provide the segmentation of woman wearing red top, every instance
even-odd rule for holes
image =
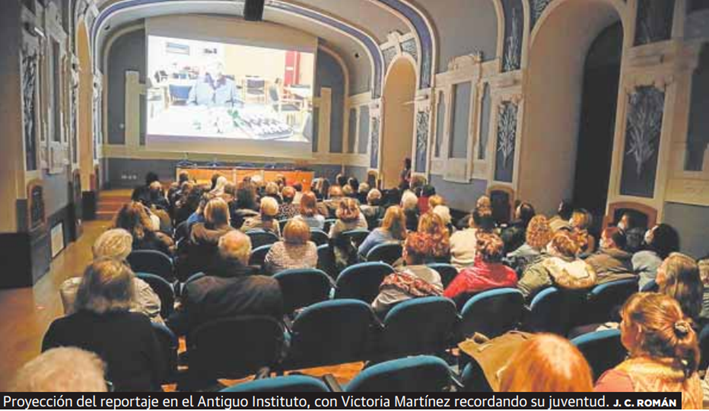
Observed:
[[[444,292],[444,296],[453,299],[462,295],[476,293],[495,288],[510,287],[516,287],[517,281],[517,276],[514,270],[502,264],[502,260],[504,256],[504,244],[500,237],[494,234],[481,234],[477,235],[477,254],[475,264],[471,267],[466,268],[461,271],[449,285]]]

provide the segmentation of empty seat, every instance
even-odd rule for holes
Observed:
[[[252,250],[249,261],[249,265],[257,267],[263,272],[263,269],[265,258],[272,246],[272,244],[267,244],[256,248]]]
[[[332,248],[329,244],[322,244],[317,247],[318,258],[317,267],[319,269],[326,273],[331,279],[335,280],[338,274],[337,271],[334,254]]]
[[[129,264],[134,272],[142,272],[156,275],[170,282],[174,281],[174,268],[172,259],[170,257],[159,251],[151,250],[134,250],[127,258]]]
[[[403,249],[401,244],[397,242],[386,243],[377,245],[371,249],[368,253],[366,257],[367,261],[378,261],[383,262],[389,264],[393,264],[402,257],[402,253]]]
[[[350,299],[324,301],[307,307],[297,314],[293,322],[291,330],[291,346],[283,366],[284,369],[297,369],[336,364],[365,360],[372,340],[372,332],[378,324],[374,314],[370,306],[362,301]]]
[[[251,241],[252,249],[258,248],[264,245],[272,244],[278,241],[278,236],[271,232],[259,229],[256,229],[245,232],[250,237]]]
[[[548,287],[537,294],[533,299],[529,307],[529,311],[524,322],[525,328],[533,332],[546,332],[553,333],[564,336],[568,333],[570,325],[570,313],[573,311],[571,303],[567,303],[574,295],[578,295],[580,299],[586,296],[582,294],[563,291],[555,287]]]
[[[200,326],[187,336],[187,344],[189,367],[189,374],[191,379],[201,380],[221,378],[239,379],[255,373],[264,367],[276,367],[282,352],[284,341],[284,330],[281,324],[273,318],[264,316],[242,316],[214,320]]]
[[[463,307],[460,330],[464,338],[470,337],[477,332],[491,338],[496,337],[516,328],[522,319],[524,308],[524,299],[522,294],[519,290],[511,288],[500,288],[482,292],[474,296]]]
[[[447,364],[439,358],[431,356],[417,356],[392,360],[371,366],[359,373],[344,389],[348,392],[442,392],[449,390],[452,382],[451,373]]]
[[[625,302],[630,296],[638,291],[638,286],[637,279],[626,279],[605,283],[597,286],[592,289],[588,295],[588,300],[583,312],[584,324],[602,323],[610,321],[619,321],[619,310]]]
[[[345,231],[340,234],[339,239],[345,241],[349,240],[357,247],[362,244],[366,238],[370,233],[369,230],[363,229],[352,229],[354,230]]]
[[[290,313],[296,310],[328,299],[333,285],[331,279],[323,271],[316,269],[290,269],[279,272],[272,277],[279,282],[283,297],[285,312]]]
[[[258,393],[304,392],[321,393],[329,392],[327,385],[318,378],[301,375],[290,375],[271,378],[260,379],[248,382],[237,384],[222,390],[222,392],[239,393],[245,393],[247,392]]]
[[[172,285],[163,278],[153,274],[138,272],[140,273],[136,273],[136,277],[146,282],[160,299],[161,305],[160,315],[164,319],[168,318],[170,314],[174,311],[175,295]]]
[[[370,303],[375,299],[379,292],[379,287],[384,278],[395,271],[390,265],[380,262],[367,262],[352,265],[341,272],[337,278],[334,298],[349,298],[358,299],[365,302]]]
[[[458,274],[458,271],[453,265],[445,263],[429,263],[428,266],[438,272],[441,278],[444,289],[449,285]]]
[[[407,355],[424,354],[438,354],[444,352],[450,345],[459,317],[454,303],[449,299],[442,297],[422,297],[408,300],[398,304],[388,312],[384,320],[384,328],[380,341],[379,348],[375,354],[380,354],[380,358],[399,358]]]
[[[571,343],[577,346],[588,362],[592,369],[594,381],[597,379],[606,371],[613,368],[624,360],[627,353],[621,342],[621,335],[620,331],[616,329],[593,332],[582,335],[571,340]]]
[[[477,362],[473,360],[468,363],[464,368],[461,377],[463,387],[462,392],[493,392],[492,388],[487,380],[483,370]]]
[[[311,229],[310,232],[310,240],[312,241],[318,246],[329,243],[329,237],[327,233],[321,230],[317,229]]]

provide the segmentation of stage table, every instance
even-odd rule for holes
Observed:
[[[177,167],[176,172],[176,181],[179,181],[179,175],[183,172],[187,172],[191,179],[196,180],[198,184],[205,185],[211,185],[211,179],[214,174],[217,173],[225,177],[231,182],[235,184],[242,181],[246,176],[260,176],[266,182],[275,182],[279,175],[284,176],[288,185],[292,185],[298,182],[302,184],[304,192],[309,191],[314,177],[314,172],[310,171],[279,169],[247,168],[232,167]]]

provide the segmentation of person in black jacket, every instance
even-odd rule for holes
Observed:
[[[148,317],[143,314],[129,311],[134,301],[135,293],[133,285],[134,274],[128,266],[115,259],[102,258],[96,260],[88,266],[78,290],[75,304],[76,312],[68,316],[55,320],[50,326],[43,339],[42,348],[43,352],[56,347],[76,347],[96,353],[107,365],[107,379],[112,382],[117,391],[161,391],[160,383],[165,372],[165,365],[159,343]]]
[[[253,269],[247,265],[251,250],[251,242],[248,236],[238,231],[232,231],[219,238],[217,261],[206,272],[206,276],[188,284],[183,292],[181,304],[177,311],[168,319],[167,324],[177,335],[183,335],[211,320],[242,315],[268,315],[280,320],[284,314],[283,299],[278,282],[272,278],[255,274]]]

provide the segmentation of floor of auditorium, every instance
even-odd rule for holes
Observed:
[[[83,224],[83,234],[78,241],[69,245],[52,263],[50,271],[36,283],[34,287],[14,290],[0,290],[0,311],[2,315],[0,325],[0,391],[6,391],[17,370],[25,363],[36,357],[39,353],[43,336],[52,321],[64,314],[59,294],[59,286],[65,279],[80,275],[84,268],[91,258],[91,243],[110,225],[110,221],[94,221]],[[322,367],[300,371],[305,374],[316,376],[331,374],[341,383],[347,382],[362,369],[362,362],[329,367]],[[229,385],[235,381],[221,381],[222,384]],[[175,386],[165,386],[165,390],[174,390]]]

